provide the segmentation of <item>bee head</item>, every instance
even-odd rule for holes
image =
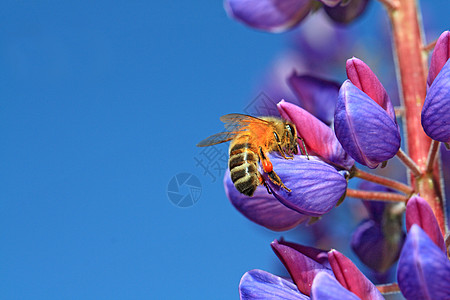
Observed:
[[[294,154],[298,154],[298,153],[297,130],[294,124],[290,122],[286,121],[284,125],[285,127],[285,143],[286,147],[289,152]]]

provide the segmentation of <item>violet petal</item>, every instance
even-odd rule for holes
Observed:
[[[440,229],[438,223],[430,205],[426,201],[426,200],[418,196],[413,196],[407,202],[405,218],[406,220],[406,227],[409,232],[412,225],[415,224],[422,228],[431,240],[446,254],[446,249],[445,242]]]
[[[264,186],[259,186],[252,197],[249,197],[240,193],[234,186],[232,182],[228,170],[225,175],[224,184],[226,194],[233,206],[246,217],[252,221],[271,230],[278,231],[283,231],[288,230],[309,219],[309,217],[287,207],[279,202],[274,196],[269,194]]]
[[[398,151],[400,147],[400,136],[398,126],[380,106],[368,96],[348,80],[342,84],[336,110],[334,124],[337,137],[345,150],[358,162],[371,168],[375,168],[381,163],[393,157]]]
[[[311,154],[312,155],[316,155],[329,162],[348,170],[354,165],[354,161],[344,150],[335,135],[332,129],[319,120],[311,114],[294,104],[282,100],[277,106],[282,117],[293,122],[296,126],[299,136],[303,138],[306,145]]]
[[[309,297],[302,295],[294,284],[280,277],[261,270],[251,270],[244,274],[240,282],[239,287],[240,299],[246,300],[267,299],[273,298],[291,300],[308,300]]]
[[[382,224],[371,220],[365,220],[360,224],[352,235],[351,244],[351,248],[363,263],[370,268],[378,272],[386,272],[398,259],[403,244],[404,234],[399,225],[396,231],[391,231],[387,234],[384,233]]]
[[[329,261],[335,276],[338,282],[342,284],[346,289],[352,292],[362,299],[368,299],[373,300],[378,299],[383,300],[384,298],[375,286],[358,269],[349,259],[339,252],[335,250],[331,250],[329,253]]]
[[[435,140],[446,143],[450,142],[450,59],[443,67],[428,90],[422,111],[421,120],[424,130],[428,136]]]
[[[324,9],[325,11],[332,20],[338,23],[347,24],[351,22],[361,15],[365,10],[369,0],[350,0],[347,5],[338,5],[334,7],[329,7],[325,6]]]
[[[292,248],[306,256],[312,259],[328,268],[330,268],[328,260],[328,251],[312,247],[299,244],[285,241],[285,240],[281,238],[278,242],[278,243],[289,247]]]
[[[450,31],[444,31],[440,36],[437,41],[432,54],[429,71],[427,81],[427,86],[431,86],[436,77],[450,57]]]
[[[274,251],[289,272],[291,276],[298,288],[302,293],[306,295],[310,295],[311,286],[315,276],[319,272],[324,271],[332,274],[331,270],[320,264],[315,261],[292,248],[285,245],[280,244],[275,240],[271,245]]]
[[[312,4],[312,0],[225,0],[224,5],[227,12],[230,16],[247,25],[254,28],[271,32],[281,32],[289,29],[295,26],[307,16],[311,10]]]
[[[325,272],[318,273],[313,282],[311,290],[311,299],[314,300],[361,300],[355,294],[351,292],[346,289],[332,276]]]
[[[370,67],[361,60],[354,57],[346,61],[346,68],[348,79],[358,88],[366,94],[383,108],[394,122],[396,122],[395,111],[392,103],[385,89],[377,77],[370,68]]]
[[[450,299],[450,262],[445,254],[441,251],[418,225],[413,224],[407,236],[399,261],[397,273],[397,278],[400,289],[403,294],[408,300],[437,299]]]
[[[282,181],[291,191],[289,192],[268,180],[268,176],[265,172],[263,175],[273,192],[275,197],[282,203],[288,207],[296,211],[309,216],[320,216],[331,210],[346,191],[347,183],[345,178],[331,166],[319,160],[308,159],[304,157],[297,155],[291,160],[284,159],[275,155],[269,155],[273,165],[273,169],[279,176]]]
[[[298,99],[301,107],[302,107],[312,114],[324,123],[329,126],[332,124],[336,104],[339,93],[339,84],[335,82],[329,81],[316,77],[308,75],[299,75],[294,71],[288,79],[288,82],[292,90]]]

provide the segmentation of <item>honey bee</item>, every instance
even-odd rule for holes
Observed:
[[[261,117],[259,118],[241,114],[228,114],[221,117],[220,120],[225,123],[226,131],[215,134],[205,139],[196,145],[199,147],[204,147],[214,145],[225,142],[231,141],[229,149],[229,167],[231,179],[238,191],[243,194],[248,196],[252,196],[259,185],[263,184],[267,189],[268,193],[271,193],[267,184],[262,175],[258,170],[258,162],[261,162],[263,171],[267,174],[269,179],[275,184],[290,192],[291,190],[284,185],[280,178],[275,172],[267,154],[274,151],[278,152],[284,159],[293,159],[293,155],[298,153],[298,145],[297,138],[302,139],[297,136],[297,131],[295,125],[291,122],[274,117]]]

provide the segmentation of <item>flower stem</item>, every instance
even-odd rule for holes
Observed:
[[[377,289],[383,294],[388,294],[400,292],[400,291],[399,287],[397,283],[389,283],[391,284],[376,285]]]
[[[435,140],[433,140],[430,148],[427,160],[426,171],[427,173],[431,173],[433,170],[434,165],[439,149],[440,142]]]
[[[399,5],[400,5],[398,0],[378,0],[389,10],[394,10],[398,9]]]
[[[354,166],[353,173],[354,176],[359,178],[386,186],[404,193],[409,196],[410,195],[414,192],[413,189],[409,186],[397,181],[387,178],[370,173],[361,170],[355,167]]]
[[[400,148],[396,155],[401,161],[412,173],[415,177],[419,177],[421,174],[422,173],[416,163],[401,149]]]
[[[398,0],[399,6],[395,9],[387,9],[392,26],[393,43],[395,49],[394,54],[403,102],[405,109],[405,120],[404,122],[408,153],[419,169],[425,171],[431,140],[425,133],[421,125],[421,112],[426,94],[427,64],[428,53],[423,50],[422,26],[418,8],[418,0]],[[417,192],[430,204],[436,217],[442,233],[445,234],[446,230],[445,219],[440,181],[439,162],[434,163],[435,168],[432,173],[421,172],[421,175],[416,177],[417,174],[412,173],[411,182]]]
[[[348,187],[346,195],[347,197],[358,198],[366,200],[381,201],[403,202],[407,202],[408,197],[405,196],[400,194],[387,192],[380,192],[368,191],[349,189]]]

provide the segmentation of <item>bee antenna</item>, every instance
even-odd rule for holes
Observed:
[[[299,147],[302,154],[302,155],[306,155],[308,160],[309,160],[309,156],[307,150],[304,140],[302,137],[297,136],[298,139],[301,140],[303,146],[303,150],[302,147]]]

